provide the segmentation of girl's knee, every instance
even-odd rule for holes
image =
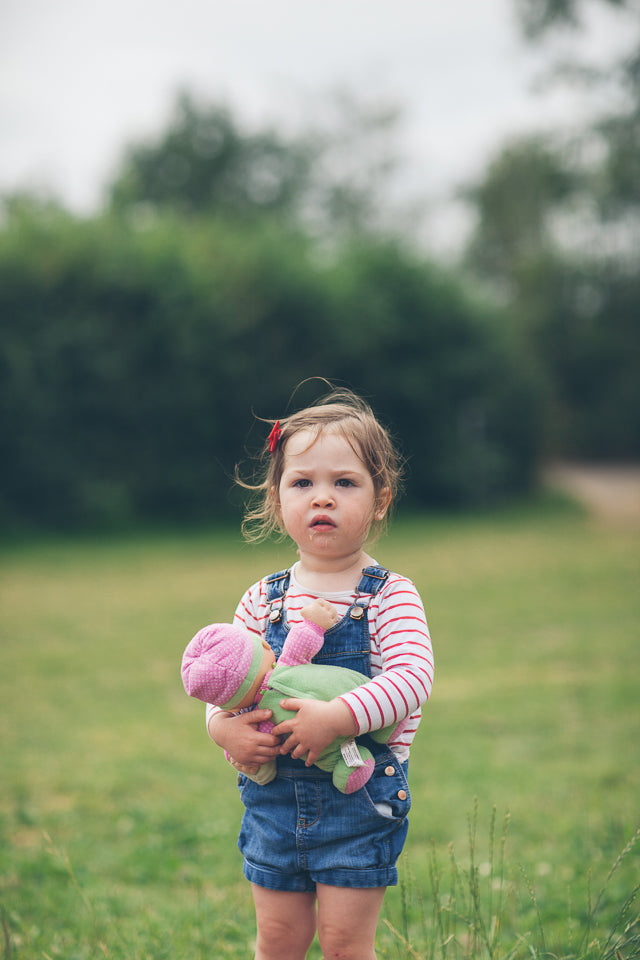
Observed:
[[[257,947],[256,956],[262,960],[283,960],[283,958],[304,959],[315,934],[315,921],[309,917],[295,915],[290,918],[285,919],[278,917],[262,916],[259,920],[257,934]]]
[[[329,923],[320,927],[318,931],[319,940],[324,960],[376,960],[374,944],[361,936],[352,935]]]
[[[254,900],[256,908],[257,930],[256,960],[304,960],[308,949],[315,934],[316,922],[315,894],[277,891],[252,885]]]
[[[340,888],[322,885],[318,885],[318,933],[323,956],[327,960],[376,960],[375,939],[378,918],[386,888]]]

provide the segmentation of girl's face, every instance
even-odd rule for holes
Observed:
[[[281,520],[288,534],[299,547],[301,557],[305,554],[331,559],[337,559],[359,554],[368,536],[372,520],[384,518],[388,504],[377,506],[373,481],[367,469],[343,434],[326,430],[315,439],[311,431],[299,431],[287,442],[282,476],[277,494]]]

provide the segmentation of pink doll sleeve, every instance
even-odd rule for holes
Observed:
[[[278,666],[285,666],[289,667],[303,665],[310,663],[313,657],[322,647],[324,640],[324,629],[310,621],[303,620],[302,623],[292,626],[284,643],[282,651],[278,660]],[[259,732],[270,732],[275,725],[272,719],[260,723],[258,727]],[[268,676],[264,679],[268,682]]]
[[[323,646],[325,630],[311,621],[303,620],[300,624],[292,625],[278,660],[278,665],[287,666],[297,666],[310,663],[313,657]]]

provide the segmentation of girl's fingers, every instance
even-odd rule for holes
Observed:
[[[280,701],[280,707],[286,710],[294,711],[298,711],[301,707],[304,702],[301,698],[288,698]]]
[[[272,714],[272,711],[267,709],[258,709],[251,711],[238,715],[238,718],[250,724],[260,723],[271,718]]]

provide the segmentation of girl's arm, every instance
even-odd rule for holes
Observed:
[[[369,621],[372,638],[372,680],[340,698],[351,711],[359,735],[396,724],[408,716],[416,713],[429,697],[433,681],[433,652],[422,601],[414,585],[408,579],[395,575],[372,601]]]
[[[211,704],[207,704],[206,713],[207,730],[210,738],[238,763],[246,765],[261,765],[279,754],[280,739],[271,733],[258,730],[259,724],[270,719],[272,711],[261,709],[231,713]],[[234,618],[234,623],[262,637],[264,635],[263,624],[253,611],[258,609],[262,589],[260,581],[248,589],[238,605]]]

